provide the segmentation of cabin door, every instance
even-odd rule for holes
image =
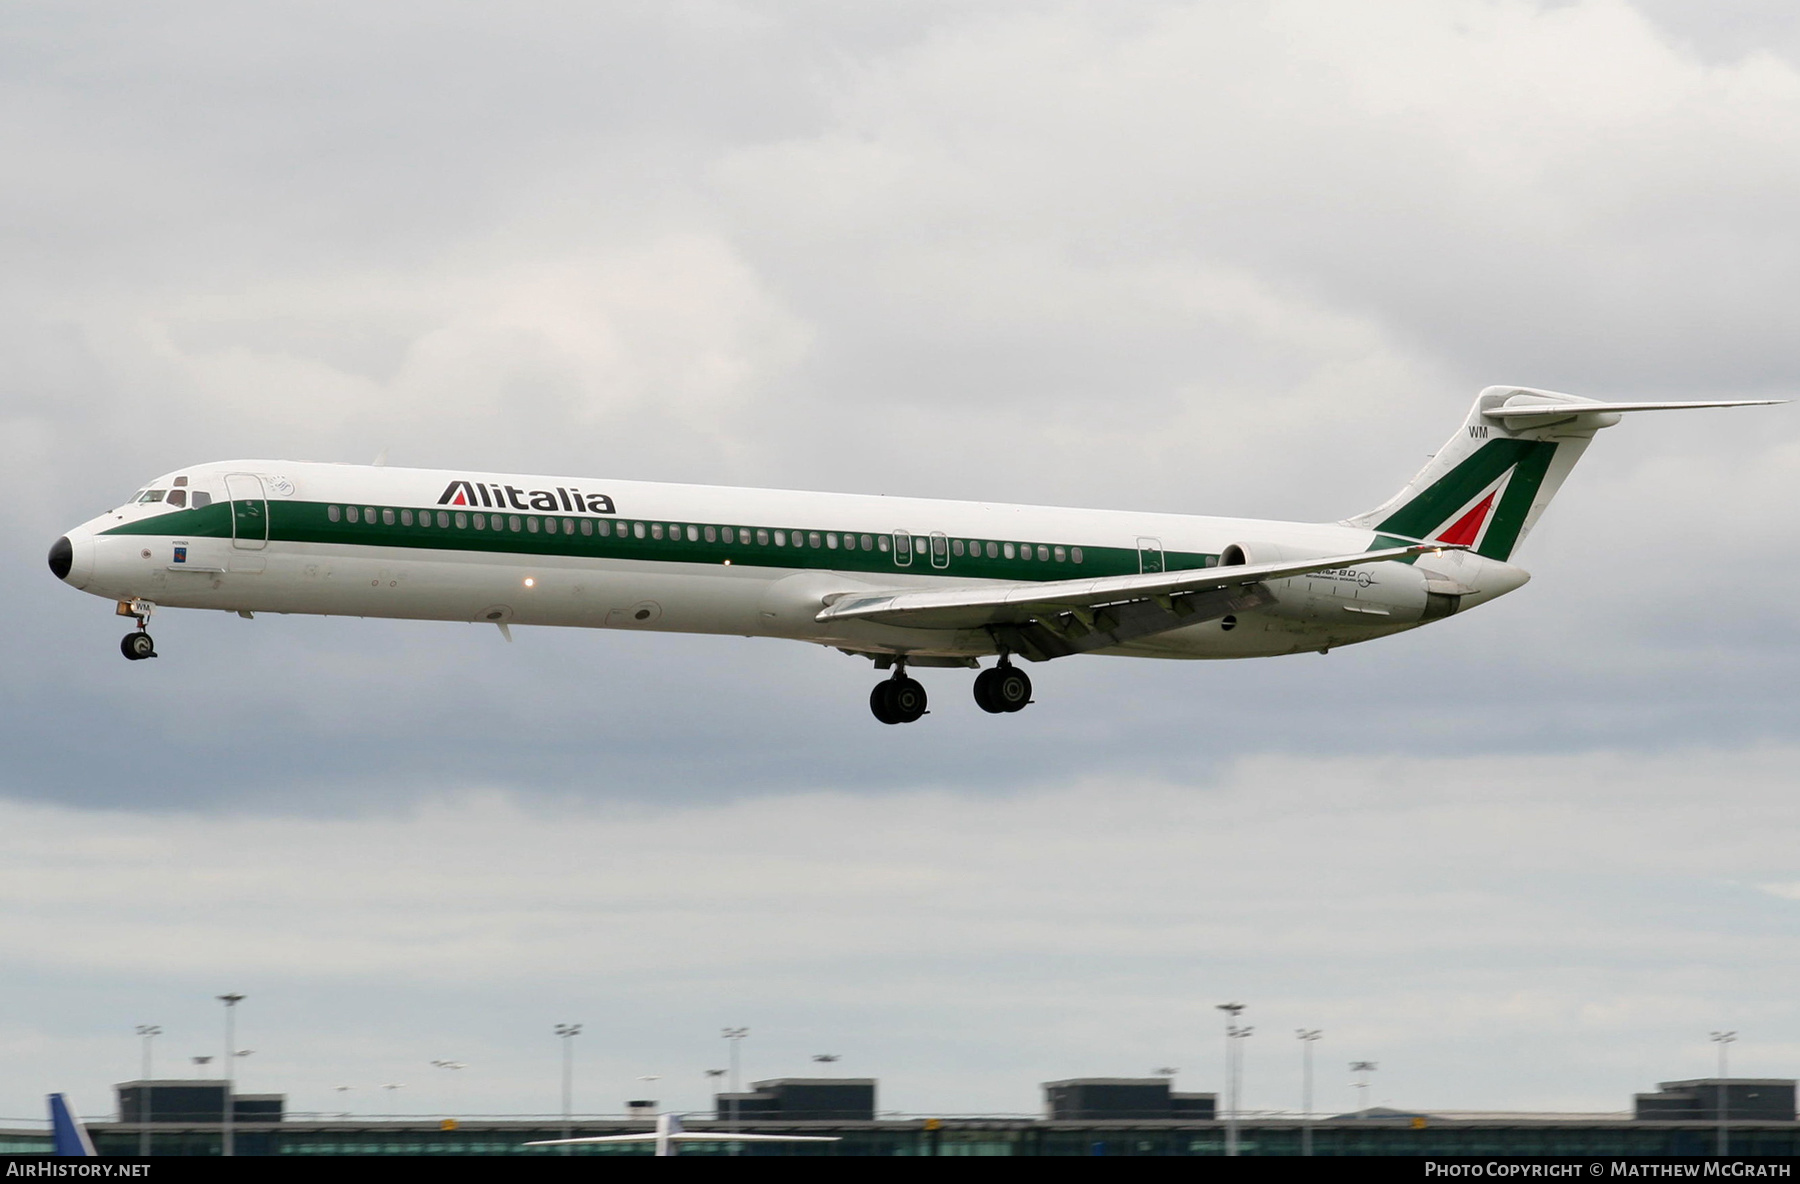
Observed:
[[[227,495],[231,503],[231,516],[234,548],[242,550],[260,550],[266,547],[269,535],[267,498],[261,479],[253,474],[236,473],[225,476]]]

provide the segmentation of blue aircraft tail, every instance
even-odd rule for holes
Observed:
[[[58,1093],[48,1094],[48,1100],[54,1141],[53,1154],[57,1156],[96,1156],[94,1145],[84,1125],[69,1107],[65,1095]]]

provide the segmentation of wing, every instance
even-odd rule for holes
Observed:
[[[816,615],[820,622],[863,619],[889,625],[938,629],[988,628],[1004,644],[1033,661],[1109,647],[1128,640],[1248,610],[1274,601],[1265,581],[1464,548],[1432,542],[1293,562],[1247,565],[1053,582],[1000,582],[945,588],[842,595]]]

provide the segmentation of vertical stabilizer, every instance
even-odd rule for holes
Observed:
[[[68,1105],[65,1094],[53,1093],[47,1096],[53,1137],[53,1155],[58,1156],[70,1156],[93,1157],[97,1155],[94,1146],[84,1125]]]
[[[1406,486],[1380,507],[1344,520],[1346,524],[1409,540],[1438,541],[1467,546],[1486,558],[1507,561],[1534,525],[1598,429],[1617,422],[1619,417],[1589,399],[1502,385],[1482,390],[1459,430]],[[1530,419],[1501,417],[1492,413],[1523,398],[1547,413]]]

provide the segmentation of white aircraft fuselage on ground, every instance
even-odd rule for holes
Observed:
[[[1030,680],[1011,658],[1039,661],[1083,653],[1166,658],[1246,658],[1325,650],[1398,633],[1473,607],[1519,587],[1530,577],[1508,561],[1595,433],[1628,411],[1735,404],[1619,404],[1511,387],[1487,388],[1458,433],[1388,504],[1336,523],[1307,523],[441,470],[254,460],[197,464],[157,478],[126,503],[71,530],[50,551],[53,573],[139,621],[121,645],[128,659],[155,656],[144,624],[157,607],[398,618],[514,624],[776,637],[835,647],[894,671],[870,696],[882,722],[911,722],[924,713],[925,693],[906,668],[1000,662],[977,678],[976,700],[986,711],[1016,711],[1030,702]]]

